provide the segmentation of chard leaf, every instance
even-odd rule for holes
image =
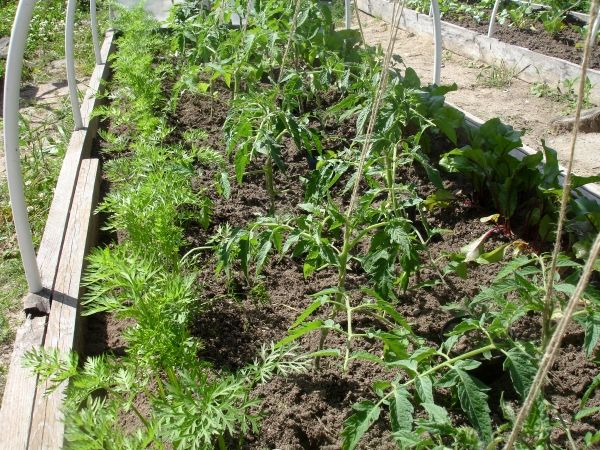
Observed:
[[[590,183],[596,183],[600,181],[600,176],[598,175],[584,177],[580,176],[572,175],[571,181],[572,185],[572,189],[575,189]]]
[[[410,395],[406,388],[402,386],[395,386],[393,394],[394,394],[389,406],[392,431],[411,431],[412,428],[414,408],[409,398]]]
[[[503,369],[508,370],[515,390],[523,400],[525,399],[530,388],[533,379],[537,371],[536,365],[530,356],[521,349],[517,347],[513,347],[509,351],[505,352],[506,358]]]
[[[343,438],[342,450],[352,450],[356,448],[360,440],[373,423],[379,418],[380,412],[380,407],[368,400],[365,400],[353,405],[353,410],[357,411],[344,422],[344,428],[341,434]]]
[[[489,441],[492,436],[492,425],[490,415],[490,410],[487,401],[488,396],[484,393],[485,386],[475,378],[470,375],[465,371],[458,367],[452,369],[456,376],[458,397],[462,408],[482,439]]]

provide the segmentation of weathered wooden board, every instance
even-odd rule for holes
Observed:
[[[42,346],[46,326],[47,316],[43,315],[36,317],[28,317],[17,331],[13,352],[11,357],[10,368],[7,376],[2,405],[0,412],[0,449],[22,450],[27,448],[27,444],[33,405],[35,401],[37,378],[30,370],[22,367],[22,357],[27,351]]]
[[[99,163],[97,159],[85,159],[81,163],[77,184],[68,223],[63,250],[56,279],[44,343],[45,349],[57,349],[62,353],[67,353],[77,348],[79,308],[79,300],[81,292],[81,280],[83,273],[85,256],[95,238],[95,231],[92,226],[93,220],[93,212],[97,203],[100,177]],[[66,382],[46,396],[49,383],[42,383],[38,385],[35,404],[31,421],[31,428],[28,449],[58,449],[63,446],[64,424],[62,420],[61,407],[66,386]]]
[[[21,366],[22,356],[27,350],[43,346],[48,321],[47,308],[53,295],[58,306],[50,314],[64,315],[60,311],[67,302],[63,296],[54,294],[53,290],[55,282],[68,287],[61,289],[60,293],[73,292],[80,282],[74,275],[81,272],[78,265],[83,263],[83,252],[71,239],[76,232],[73,228],[65,238],[67,227],[77,215],[69,219],[82,159],[88,155],[99,124],[98,118],[91,118],[92,109],[102,101],[95,96],[104,89],[103,83],[111,72],[108,64],[97,65],[90,80],[90,84],[81,107],[85,129],[73,132],[63,163],[55,191],[53,201],[38,254],[38,262],[45,290],[41,297],[31,294],[25,297],[24,303],[28,313],[32,313],[17,332],[0,411],[0,449],[23,449],[28,448],[33,410],[37,397],[37,378]],[[102,59],[106,62],[114,47],[114,31],[108,31],[102,47]],[[57,331],[67,340],[69,334],[75,335],[76,331],[69,331],[62,324]],[[86,167],[86,178],[90,176],[91,166],[98,164],[87,162]],[[75,251],[81,260],[77,263],[70,253]],[[34,305],[42,305],[40,315],[36,314]],[[83,221],[76,227],[81,234]],[[49,342],[62,340],[53,338],[51,333]],[[58,270],[66,270],[65,274],[57,275]],[[43,448],[53,448],[45,443]],[[92,210],[90,205],[88,209],[90,215]],[[95,230],[95,226],[87,227]]]
[[[541,54],[522,47],[505,43],[495,38],[489,38],[485,35],[442,21],[442,35],[443,47],[457,54],[493,65],[503,62],[509,67],[514,68],[518,78],[528,82],[545,82],[551,85],[562,84],[564,80],[571,80],[580,76],[581,66],[558,58]],[[433,36],[433,19],[427,15],[405,8],[403,15],[399,22],[400,28],[420,35]],[[357,0],[358,8],[366,13],[390,22],[392,17],[394,3],[384,0]],[[600,102],[600,71],[588,69],[588,77],[592,84],[590,99],[595,102]]]
[[[108,64],[97,65],[90,81],[90,85],[81,107],[84,129],[74,131],[69,143],[60,172],[38,254],[38,262],[41,274],[43,286],[48,289],[52,289],[56,276],[56,272],[63,245],[64,234],[81,159],[89,156],[92,142],[95,136],[99,122],[97,117],[91,117],[91,111],[102,101],[96,96],[104,90],[103,80],[108,78],[110,68]],[[114,46],[114,31],[108,31],[106,35],[102,49],[102,60],[106,61]]]

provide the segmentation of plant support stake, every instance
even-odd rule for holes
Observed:
[[[434,38],[434,60],[433,83],[439,85],[441,78],[442,47],[441,20],[441,18],[438,0],[432,0],[431,5],[433,12]]]
[[[79,130],[83,128],[83,123],[79,104],[76,75],[75,72],[74,49],[74,28],[76,4],[76,0],[68,0],[65,31],[65,48],[68,88],[69,86],[70,99],[75,126],[75,130]]]
[[[92,37],[95,57],[96,66],[102,64],[101,52],[99,40],[98,35],[98,26],[97,15],[96,0],[90,0],[90,16]]]
[[[4,141],[6,170],[13,220],[15,227],[19,248],[28,285],[29,292],[34,293],[43,290],[30,227],[25,199],[19,152],[19,109],[20,87],[23,58],[33,9],[37,0],[21,0],[18,5],[11,34],[6,66],[3,113],[4,121]]]
[[[594,37],[591,33],[592,25],[598,14],[598,0],[591,0],[589,31],[586,37],[581,76],[579,82],[578,97],[567,172],[565,177],[555,243],[550,270],[548,274],[547,288],[544,303],[543,329],[542,344],[543,354],[540,364],[525,401],[514,422],[513,427],[504,447],[504,450],[511,450],[514,446],[526,420],[534,404],[559,351],[562,340],[575,309],[590,279],[600,248],[600,234],[597,235],[578,283],[564,310],[563,315],[549,341],[547,341],[548,325],[553,308],[553,290],[554,274],[557,268],[557,261],[561,246],[562,229],[565,220],[567,204],[570,197],[571,176],[583,100],[587,66],[588,68]]]
[[[499,8],[500,2],[500,0],[495,0],[494,6],[492,11],[491,13],[489,26],[488,31],[488,37],[490,37],[491,38],[494,32],[496,16]]]

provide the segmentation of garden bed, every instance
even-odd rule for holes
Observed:
[[[469,17],[461,16],[456,22],[442,20],[442,43],[445,48],[455,53],[510,71],[515,77],[531,83],[545,83],[562,89],[565,83],[571,83],[579,76],[581,60],[577,60],[577,55],[581,53],[575,46],[575,42],[555,45],[551,42],[553,38],[537,38],[538,34],[527,30],[519,30],[511,27],[497,25],[496,34],[491,38],[487,38],[487,26],[478,25]],[[433,36],[433,20],[426,14],[422,14],[405,8],[403,16],[400,21],[400,27],[417,35]],[[394,3],[383,0],[364,1],[358,0],[358,8],[364,12],[390,22]],[[598,63],[598,45],[593,49],[594,62],[587,75],[590,81],[589,98],[592,102],[600,103],[600,71],[593,65]],[[527,49],[527,41],[535,42],[534,48]],[[559,58],[570,53],[572,60]],[[548,49],[549,57],[544,53],[543,49]]]
[[[539,22],[537,29],[527,28],[520,28],[506,24],[496,24],[493,37],[508,44],[519,46],[549,56],[565,60],[580,65],[583,58],[583,42],[581,34],[571,28],[567,27],[555,34],[545,31]],[[483,35],[488,33],[489,21],[477,21],[467,14],[450,13],[443,16],[445,21],[476,32]],[[592,50],[589,68],[600,69],[600,47],[596,46]]]
[[[88,316],[85,364],[79,371],[77,360],[33,352],[28,355],[28,365],[53,380],[70,379],[65,421],[70,445],[146,445],[159,441],[178,448],[391,448],[411,442],[477,448],[494,438],[501,440],[534,372],[541,332],[539,286],[547,250],[559,173],[549,149],[543,173],[537,170],[542,158],[531,154],[520,162],[509,154],[520,145],[518,134],[494,120],[470,131],[462,114],[443,105],[444,88],[422,87],[411,69],[394,70],[373,137],[375,147],[366,160],[365,177],[354,177],[363,142],[370,101],[382,61],[374,49],[360,48],[355,32],[333,32],[327,10],[311,3],[288,46],[292,10],[262,6],[248,30],[229,30],[220,11],[174,23],[167,43],[155,24],[136,12],[123,16],[110,106],[101,111],[109,123],[101,144],[107,190],[100,207],[109,233],[90,257],[84,312]],[[557,382],[544,392],[549,405],[541,405],[522,437],[528,443],[563,445],[569,440],[589,442],[600,425],[598,412],[579,416],[581,399],[598,370],[591,358],[598,339],[588,330],[598,301],[591,290],[577,324],[572,326],[552,375]],[[468,143],[489,159],[488,166],[508,173],[487,172],[484,176],[459,163]],[[571,289],[581,266],[574,258],[564,260],[558,301]],[[205,54],[208,47],[237,56],[240,37],[248,31],[246,59],[225,67],[226,56]],[[498,177],[514,178],[515,187],[498,196]],[[591,387],[584,407],[600,406],[600,393]],[[272,51],[250,46],[254,39],[276,42]],[[277,17],[267,30],[257,21]],[[577,366],[577,384],[572,383],[573,363]],[[350,225],[355,229],[349,238],[342,232]],[[501,284],[507,296],[495,296]]]

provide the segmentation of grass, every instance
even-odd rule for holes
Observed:
[[[50,62],[64,58],[64,31],[65,0],[45,0],[37,2],[34,9],[25,57],[23,76],[24,80],[36,83],[40,83],[49,81],[47,66]],[[91,49],[92,38],[89,29],[89,2],[78,2],[76,14],[75,43],[75,57],[78,73],[90,73],[94,66],[94,58]],[[9,36],[16,11],[17,0],[0,0],[0,37]],[[106,20],[106,9],[102,6],[108,2],[98,1],[99,21]],[[4,77],[4,61],[0,69],[0,78]]]
[[[21,161],[30,221],[35,245],[39,245],[65,150],[73,127],[70,105],[65,97],[60,103],[49,105],[31,105],[30,115],[40,117],[35,121],[22,116],[20,128]],[[13,338],[22,297],[26,292],[27,288],[17,244],[12,218],[7,184],[3,176],[0,180],[0,287],[0,348],[7,347]],[[64,20],[65,2],[61,0],[46,0],[36,3],[25,58],[23,78],[26,82],[35,84],[56,81],[56,72],[47,69],[50,62],[64,58]],[[76,69],[78,76],[90,76],[94,66],[94,57],[86,2],[82,2],[78,4],[75,33],[75,49]],[[0,0],[0,37],[9,35],[17,4],[16,0]],[[105,29],[107,14],[102,2],[98,2],[100,29]],[[0,364],[0,395],[2,391],[6,368]],[[4,63],[0,68],[0,79],[4,74]],[[61,72],[60,77],[66,76]]]
[[[479,84],[485,87],[503,89],[508,87],[512,84],[512,80],[518,75],[519,71],[515,66],[509,66],[503,61],[499,64],[495,64],[482,69],[477,78]]]

